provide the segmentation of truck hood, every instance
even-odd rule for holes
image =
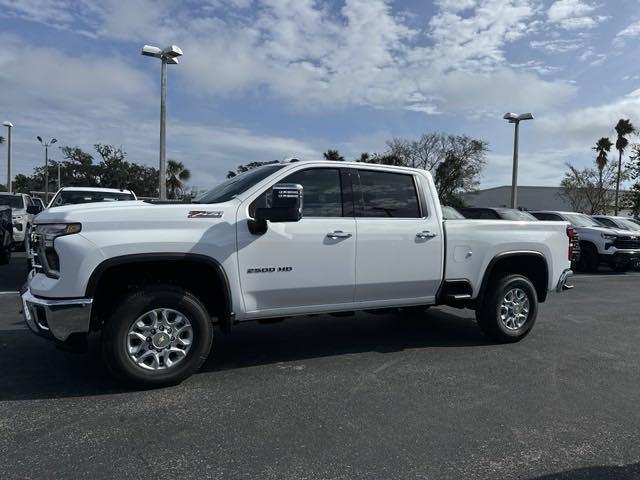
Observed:
[[[588,232],[596,232],[609,235],[614,235],[623,237],[624,236],[640,236],[640,231],[637,232],[612,228],[600,227],[575,227],[579,235],[581,231]]]
[[[219,204],[150,204],[143,201],[121,201],[117,202],[106,202],[63,206],[46,209],[37,216],[34,224],[49,223],[82,223],[82,231],[93,229],[103,230],[127,227],[146,229],[151,225],[155,228],[164,225],[175,228],[177,223],[208,221],[208,222],[235,219],[236,201],[232,201]]]
[[[59,212],[63,212],[78,211],[98,209],[109,208],[115,208],[131,206],[140,206],[151,205],[143,201],[135,200],[128,201],[104,202],[74,204],[61,206],[49,207],[44,211]]]

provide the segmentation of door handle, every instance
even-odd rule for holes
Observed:
[[[424,239],[433,238],[437,236],[437,234],[427,230],[419,232],[416,235],[417,238]]]
[[[352,234],[348,232],[344,232],[340,230],[336,230],[336,231],[331,232],[326,235],[329,238],[334,240],[340,238],[348,238],[352,237]]]

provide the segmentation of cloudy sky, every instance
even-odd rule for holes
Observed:
[[[184,0],[0,0],[0,117],[13,121],[15,170],[28,174],[44,155],[34,136],[56,137],[60,144],[88,147],[97,142],[122,145],[131,160],[157,166],[159,99],[159,61],[139,55],[142,44],[177,44],[185,51],[179,66],[169,66],[167,156],[185,161],[195,175],[191,183],[201,189],[215,184],[239,163],[288,157],[315,158],[328,148],[337,148],[350,159],[365,151],[384,151],[386,140],[394,136],[415,137],[430,131],[466,133],[489,141],[491,150],[481,184],[486,187],[510,183],[512,127],[500,118],[505,111],[532,111],[537,119],[522,125],[520,184],[558,185],[567,160],[585,166],[593,161],[591,147],[600,136],[613,135],[613,124],[622,116],[640,125],[640,0],[328,0]],[[0,182],[5,183],[6,151],[3,147],[0,157]],[[50,156],[60,159],[57,148]]]

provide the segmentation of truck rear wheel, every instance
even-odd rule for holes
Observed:
[[[521,275],[506,275],[497,278],[490,284],[482,302],[476,313],[477,322],[483,333],[496,342],[505,343],[517,342],[526,336],[531,330],[536,320],[538,305],[537,294],[535,288],[529,279]]]
[[[158,387],[178,384],[196,371],[206,359],[210,351],[213,337],[213,327],[206,309],[196,297],[182,288],[168,285],[145,287],[122,298],[108,320],[103,331],[101,340],[103,357],[110,371],[119,379],[130,385],[146,387]]]

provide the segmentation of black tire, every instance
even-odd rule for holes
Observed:
[[[519,341],[529,334],[536,321],[538,308],[538,298],[535,288],[529,279],[521,275],[507,275],[496,278],[489,284],[485,295],[480,306],[476,311],[476,318],[480,328],[486,336],[498,343],[510,343]],[[519,328],[508,328],[501,318],[502,303],[507,293],[516,288],[526,295],[529,306],[527,318]]]
[[[12,251],[11,246],[1,249],[0,250],[0,265],[5,265],[9,263],[11,258],[11,255]]]
[[[598,271],[599,263],[599,256],[596,248],[592,244],[584,242],[586,243],[581,243],[580,249],[581,248],[580,260],[578,263],[578,269],[583,272],[594,273]]]
[[[116,378],[129,385],[137,387],[160,387],[178,384],[193,374],[203,363],[210,353],[213,337],[213,326],[205,307],[193,294],[179,287],[167,285],[161,285],[142,288],[134,293],[125,296],[117,302],[117,306],[109,318],[103,330],[101,340],[102,354],[107,367]],[[148,370],[136,364],[129,356],[127,342],[130,326],[142,315],[159,307],[178,311],[188,320],[192,328],[192,342],[185,356],[173,366],[162,369]]]

